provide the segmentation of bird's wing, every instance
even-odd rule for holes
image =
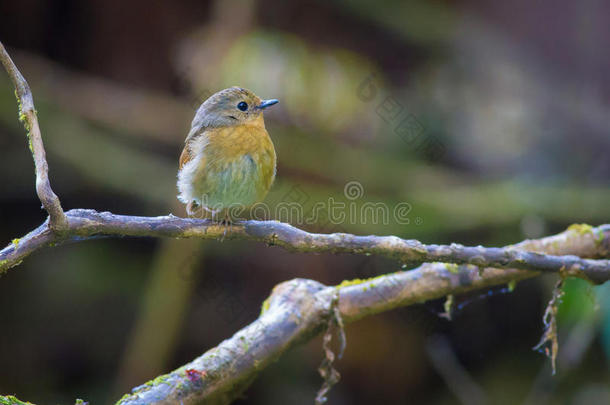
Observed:
[[[192,159],[192,157],[190,147],[188,143],[187,142],[184,147],[180,156],[179,163],[179,170],[187,163]]]
[[[181,154],[179,161],[179,169],[180,169],[193,158],[191,149],[190,144],[194,137],[200,134],[205,131],[205,127],[198,125],[193,125],[187,136],[185,140],[185,145]]]

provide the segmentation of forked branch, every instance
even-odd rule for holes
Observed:
[[[558,235],[500,248],[426,244],[393,236],[358,236],[344,233],[326,234],[310,233],[287,224],[275,221],[245,221],[234,225],[226,238],[264,242],[297,252],[372,254],[395,259],[399,264],[420,265],[417,269],[389,274],[367,280],[353,280],[331,288],[311,280],[296,279],[276,286],[257,320],[193,361],[134,390],[120,400],[119,404],[227,404],[240,395],[262,369],[287,350],[310,339],[333,323],[352,322],[365,316],[400,307],[536,276],[542,272],[556,272],[563,277],[572,276],[583,278],[595,283],[602,283],[610,279],[610,225],[596,227],[577,225]],[[48,221],[0,251],[0,274],[18,264],[30,254],[46,247],[104,236],[132,236],[215,239],[225,235],[225,228],[209,221],[171,216],[153,217],[126,216],[83,209],[63,211],[59,199],[50,186],[44,147],[29,86],[0,42],[0,59],[14,84],[20,108],[20,118],[26,126],[36,169],[36,188],[38,196],[49,215]],[[338,377],[332,366],[334,356],[329,347],[330,335],[325,339],[326,363],[322,369],[326,382],[318,397],[318,402],[323,402],[327,391]],[[0,396],[0,404],[23,404],[17,398]]]

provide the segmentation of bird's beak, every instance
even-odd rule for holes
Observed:
[[[263,100],[260,105],[256,106],[260,109],[264,109],[273,105],[277,104],[280,101],[276,99],[270,99],[268,100]]]

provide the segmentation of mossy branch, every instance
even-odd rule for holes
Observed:
[[[280,246],[291,251],[362,254],[372,254],[392,258],[403,264],[422,264],[418,268],[365,280],[352,280],[331,288],[311,280],[298,279],[279,284],[266,301],[258,319],[215,348],[176,370],[139,387],[119,400],[119,404],[227,404],[240,395],[262,369],[287,350],[310,339],[329,326],[329,317],[336,319],[338,324],[355,321],[365,316],[404,306],[505,283],[511,283],[546,272],[557,272],[563,277],[571,276],[583,278],[595,283],[602,283],[610,279],[610,257],[610,224],[596,227],[577,225],[558,235],[501,248],[469,247],[456,244],[446,245],[425,244],[392,236],[358,236],[340,233],[330,234],[309,233],[287,224],[275,221],[244,221],[233,226],[225,238],[258,241]],[[36,188],[38,196],[49,216],[47,221],[20,239],[15,239],[0,251],[0,274],[18,264],[30,254],[40,249],[70,241],[78,241],[105,236],[136,236],[213,239],[224,236],[226,229],[213,222],[172,216],[154,217],[125,216],[82,209],[63,211],[59,199],[51,189],[43,143],[29,86],[0,42],[0,60],[14,83],[20,107],[20,117],[27,129],[36,169]],[[327,345],[325,372],[332,374],[332,353]],[[15,397],[0,397],[0,404],[24,404]],[[336,378],[331,376],[318,397],[323,397]]]
[[[333,302],[339,297],[337,305],[340,317],[346,323],[389,310],[441,298],[451,294],[459,294],[534,277],[540,273],[515,269],[480,268],[472,265],[451,266],[441,263],[426,263],[415,269],[381,276],[366,280],[352,280],[330,287],[311,280],[295,279],[277,285],[263,306],[263,311],[258,319],[215,347],[189,363],[171,372],[134,389],[132,393],[124,396],[117,404],[124,405],[141,405],[153,402],[159,404],[227,404],[239,397],[260,371],[288,350],[311,339],[326,329],[332,314]],[[598,243],[597,234],[582,233],[573,228],[554,236],[522,242],[514,247],[540,252],[551,252],[557,255],[568,254],[578,254],[585,257],[607,256],[610,242],[610,235],[606,232],[602,241]]]
[[[19,105],[19,118],[23,123],[27,131],[28,139],[33,158],[35,164],[36,180],[36,188],[37,194],[43,206],[49,215],[49,228],[54,231],[61,232],[67,226],[67,220],[60,203],[59,199],[52,189],[50,183],[48,175],[48,165],[46,159],[46,155],[38,122],[31,91],[27,82],[18,69],[12,60],[1,42],[0,43],[0,60],[14,85]]]
[[[279,221],[245,221],[234,224],[229,230],[215,222],[208,220],[181,218],[172,215],[156,217],[127,216],[84,209],[75,209],[66,212],[66,225],[61,234],[53,232],[48,221],[20,239],[18,243],[12,243],[0,251],[0,272],[16,265],[33,252],[47,246],[55,246],[67,241],[81,241],[102,236],[138,236],[213,239],[240,239],[263,242],[296,252],[341,253],[376,255],[394,259],[404,264],[415,265],[427,262],[444,262],[458,265],[468,264],[480,267],[511,268],[534,271],[559,273],[563,276],[571,276],[583,278],[598,284],[610,280],[610,260],[585,259],[575,255],[550,255],[526,250],[519,246],[496,247],[469,247],[456,244],[446,245],[424,244],[416,240],[408,240],[393,236],[359,236],[343,233],[324,234],[310,233]],[[591,238],[601,246],[610,235],[610,225],[603,225],[597,228],[590,227],[590,233],[573,231],[584,238]]]

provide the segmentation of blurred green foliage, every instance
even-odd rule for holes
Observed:
[[[266,201],[272,210],[283,202],[301,202],[306,216],[317,202],[354,203],[358,211],[367,203],[409,204],[408,223],[372,223],[362,220],[332,224],[323,216],[314,224],[295,224],[315,231],[390,234],[436,243],[452,242],[498,246],[557,232],[574,223],[606,224],[610,216],[610,155],[608,107],[603,95],[610,85],[604,73],[610,64],[603,52],[609,9],[605,4],[537,4],[408,1],[248,2],[232,1],[151,4],[108,2],[103,4],[31,2],[27,7],[15,2],[0,5],[0,35],[31,85],[47,151],[52,182],[65,208],[91,208],[135,215],[185,214],[174,197],[178,155],[196,108],[213,91],[239,84],[262,96],[282,100],[265,118],[278,155],[278,177]],[[171,241],[101,239],[42,251],[0,280],[0,390],[37,403],[68,403],[81,396],[96,402],[111,402],[130,388],[195,357],[255,318],[274,284],[295,277],[306,277],[330,284],[397,271],[401,264],[373,258],[300,255],[245,242],[190,244]],[[456,404],[456,395],[420,349],[432,335],[447,335],[458,359],[493,403],[603,403],[610,393],[610,292],[607,286],[592,287],[580,280],[566,280],[560,312],[560,359],[558,376],[551,379],[546,358],[530,352],[542,332],[541,318],[555,280],[547,277],[520,283],[511,294],[485,292],[455,299],[464,306],[450,323],[440,317],[442,301],[390,312],[347,327],[348,352],[338,365],[344,380],[331,392],[331,402]],[[45,220],[34,192],[33,168],[11,86],[5,75],[0,75],[0,214],[6,244]],[[320,340],[292,352],[263,373],[240,403],[298,403],[311,401],[319,385]],[[345,195],[345,185],[356,180],[363,192],[354,200]],[[442,154],[425,153],[431,141]],[[21,29],[26,17],[32,30]]]

